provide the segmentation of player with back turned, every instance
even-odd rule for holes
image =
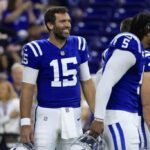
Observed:
[[[45,14],[45,24],[47,28],[50,33],[50,37],[46,39],[34,41],[26,44],[23,49],[23,53],[22,64],[24,65],[23,80],[20,109],[21,109],[21,142],[26,143],[33,141],[37,150],[69,150],[72,142],[78,137],[82,134],[81,122],[80,95],[80,83],[86,99],[92,112],[94,109],[94,101],[95,91],[93,83],[89,72],[88,61],[88,50],[85,38],[77,36],[70,36],[71,24],[71,19],[68,13],[68,10],[64,7],[51,7]],[[37,96],[38,105],[36,109],[35,118],[35,123],[34,136],[31,127],[31,109],[34,89],[36,82],[38,91]]]
[[[95,118],[91,126],[91,135],[96,136],[104,132],[104,138],[108,146],[108,149],[115,150],[138,150],[140,141],[138,131],[139,119],[138,115],[140,96],[140,90],[144,66],[144,49],[143,45],[150,45],[150,36],[149,31],[150,15],[147,13],[141,13],[135,16],[134,15],[131,25],[130,31],[125,33],[121,33],[116,36],[111,42],[105,55],[105,59],[100,82],[98,84],[96,91],[96,96],[95,115],[94,113]]]
[[[150,64],[149,66],[150,60],[150,52],[147,50],[145,50],[144,53],[144,57],[145,63],[143,79],[141,89],[141,99],[140,103],[141,107],[139,107],[140,124],[139,129],[140,142],[140,146],[141,150],[148,149],[150,149],[150,87]],[[128,32],[130,29],[131,24],[132,20],[132,17],[131,17],[124,19],[121,23],[120,27],[120,31],[123,32]],[[144,49],[148,49],[149,48],[149,44],[146,43],[148,42],[144,42]]]

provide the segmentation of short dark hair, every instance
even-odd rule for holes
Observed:
[[[127,17],[129,18],[125,18],[125,19],[121,21],[120,27],[120,31],[123,32],[129,32],[130,30],[131,25],[132,21],[132,17]]]
[[[44,18],[45,24],[48,30],[49,30],[47,24],[49,22],[53,24],[54,24],[56,19],[55,14],[58,13],[68,13],[68,9],[66,7],[62,6],[57,6],[53,7],[50,7],[45,13]]]
[[[142,40],[144,36],[148,34],[150,31],[150,14],[147,12],[144,12],[140,13],[137,15],[133,17],[131,24],[130,31],[128,31],[134,34],[141,40]]]

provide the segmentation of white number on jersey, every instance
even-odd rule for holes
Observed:
[[[127,48],[130,41],[130,39],[125,38],[123,41],[121,48],[122,47],[123,48]]]
[[[28,54],[24,53],[25,50],[26,51],[28,50],[26,49],[23,51],[22,52],[22,64],[28,64]]]
[[[140,95],[140,86],[141,86],[144,73],[144,70],[145,66],[143,66],[143,72],[141,76],[141,78],[139,82],[139,86],[137,88],[137,94]]]
[[[51,86],[54,87],[59,87],[63,86],[64,87],[68,86],[72,86],[76,85],[77,81],[77,76],[76,78],[77,70],[73,69],[68,69],[68,67],[67,67],[69,63],[77,64],[77,60],[76,57],[73,57],[69,58],[65,58],[61,59],[61,64],[63,77],[66,77],[71,75],[73,76],[72,79],[73,80],[63,79],[62,83],[60,80],[60,73],[59,69],[60,67],[58,63],[58,60],[57,59],[53,60],[50,62],[50,66],[52,66],[54,71],[54,81],[51,82]]]
[[[132,38],[131,36],[125,36],[128,38],[124,38],[123,42],[121,47],[123,48],[127,48],[129,44],[129,43]]]

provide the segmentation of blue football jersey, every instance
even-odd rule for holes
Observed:
[[[144,68],[144,72],[150,72],[150,51],[145,50],[144,53],[144,61],[145,67]],[[142,105],[140,100],[139,116],[140,115],[141,117],[143,113],[142,110]]]
[[[145,49],[144,53],[145,59],[145,67],[144,72],[149,72],[150,70],[150,51],[146,51]]]
[[[136,61],[135,65],[128,70],[118,82],[112,89],[112,91],[107,107],[107,109],[116,110],[122,110],[130,112],[138,112],[139,106],[140,97],[140,93],[141,81],[143,73],[144,63],[143,48],[140,42],[136,36],[130,33],[120,33],[112,40],[108,48],[107,53],[105,53],[104,65],[103,66],[103,72],[105,69],[105,67],[109,59],[112,55],[115,50],[118,49],[124,51],[129,51],[135,56],[136,60]]]
[[[54,108],[67,107],[79,107],[80,105],[80,77],[79,68],[80,64],[84,63],[84,62],[88,61],[88,50],[87,46],[86,41],[83,37],[75,36],[69,36],[67,39],[66,44],[60,49],[56,46],[46,39],[34,41],[28,43],[24,46],[23,51],[22,64],[29,67],[40,70],[39,71],[39,72],[37,80],[37,85],[38,93],[37,95],[38,105],[42,107]]]
[[[108,49],[105,49],[102,54],[101,61],[100,63],[101,69],[104,65],[105,60],[108,50]]]
[[[143,149],[148,149],[147,145],[148,147],[148,137],[147,137],[145,125],[144,126],[145,123],[143,115],[142,103],[141,105],[142,99],[140,102],[139,112],[139,116],[141,116],[140,129],[140,133],[139,131],[140,134],[139,135],[141,140],[140,141],[140,148]],[[149,72],[150,70],[150,51],[145,50],[144,53],[144,63],[145,65],[144,72]]]

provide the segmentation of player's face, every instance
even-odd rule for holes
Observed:
[[[53,27],[53,32],[56,38],[61,39],[62,39],[62,40],[67,38],[70,34],[71,26],[71,19],[68,13],[57,13],[59,14],[55,14],[56,19],[55,22],[54,26]]]

